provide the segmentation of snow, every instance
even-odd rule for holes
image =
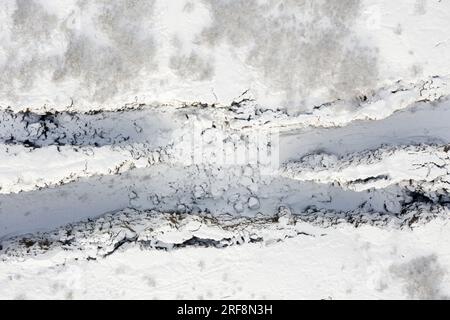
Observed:
[[[450,292],[449,281],[450,125],[450,25],[450,2],[433,0],[369,1],[212,0],[90,1],[6,0],[0,4],[0,298],[15,299],[51,298],[66,299],[105,298],[275,299],[292,298],[335,299],[448,299]]]
[[[112,108],[134,102],[150,104],[154,102],[174,104],[198,102],[229,104],[244,91],[249,89],[259,103],[267,107],[287,107],[293,112],[308,110],[311,106],[363,93],[399,80],[409,82],[437,75],[445,76],[450,74],[447,56],[449,27],[446,23],[450,6],[449,1],[428,1],[418,7],[418,0],[389,1],[385,0],[370,1],[354,0],[338,4],[333,1],[214,1],[164,0],[111,2],[103,0],[85,2],[67,1],[62,5],[56,1],[33,0],[3,1],[0,11],[2,22],[0,58],[3,89],[0,95],[0,105],[13,107],[16,111],[28,107],[36,109],[49,107],[61,110],[71,105],[81,110],[89,110],[95,107]]]
[[[130,298],[136,299],[335,299],[440,299],[448,297],[450,291],[447,271],[450,265],[448,253],[449,233],[449,223],[436,220],[413,230],[408,229],[382,228],[363,225],[356,229],[350,225],[326,228],[302,224],[297,228],[310,235],[301,235],[281,241],[237,245],[225,249],[189,247],[170,251],[148,250],[132,247],[117,252],[105,259],[68,261],[65,252],[29,259],[4,262],[0,264],[1,298],[16,299],[50,298],[63,299],[92,299],[108,297],[114,299]]]

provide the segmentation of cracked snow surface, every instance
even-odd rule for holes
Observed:
[[[448,299],[450,295],[450,223],[450,74],[448,36],[449,1],[391,1],[224,1],[68,1],[65,7],[56,1],[10,0],[0,4],[0,43],[0,298],[15,299],[54,298],[168,298],[175,299],[278,298]],[[402,17],[393,12],[410,12]]]

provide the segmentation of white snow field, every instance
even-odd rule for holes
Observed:
[[[450,287],[450,0],[336,0],[127,0],[107,1],[5,0],[0,2],[0,299],[449,299]]]

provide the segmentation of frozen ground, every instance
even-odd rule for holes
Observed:
[[[450,39],[450,3],[444,0],[360,1],[226,1],[68,1],[63,6],[57,1],[19,0],[0,3],[0,206],[0,298],[207,298],[245,298],[384,299],[388,298],[445,299],[450,296],[450,237],[449,228],[450,192]]]
[[[449,276],[447,272],[450,263],[448,251],[449,235],[448,210],[427,223],[419,221],[409,227],[410,219],[404,226],[381,224],[374,226],[364,222],[357,228],[343,219],[338,225],[333,215],[303,221],[282,213],[276,219],[260,218],[253,220],[217,220],[209,217],[181,216],[151,212],[146,213],[127,210],[86,224],[75,225],[47,234],[6,241],[0,266],[2,298],[28,299],[38,298],[79,299],[87,298],[184,299],[282,299],[390,299],[406,298],[419,299],[447,299],[449,292]],[[429,212],[427,207],[417,213]]]

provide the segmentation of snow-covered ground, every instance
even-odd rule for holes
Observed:
[[[450,241],[449,225],[450,191],[450,2],[445,0],[358,1],[217,0],[89,1],[8,0],[0,3],[0,262],[0,298],[299,298],[330,299],[351,298],[383,299],[390,298],[437,299],[450,297]]]
[[[16,299],[45,298],[70,299],[98,298],[169,299],[380,299],[447,299],[450,292],[448,269],[450,262],[448,251],[450,228],[446,216],[410,228],[384,225],[374,226],[364,223],[357,227],[349,223],[332,224],[330,219],[318,219],[317,223],[297,221],[282,215],[275,221],[261,218],[257,220],[219,221],[205,217],[197,218],[190,215],[181,217],[154,212],[145,214],[127,210],[114,217],[108,216],[98,221],[65,229],[37,238],[17,239],[18,243],[8,242],[0,267],[1,298]],[[65,230],[73,230],[70,235]]]

